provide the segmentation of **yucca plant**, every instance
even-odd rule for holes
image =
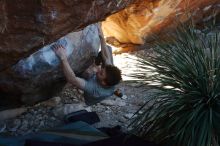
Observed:
[[[131,124],[134,133],[147,139],[151,140],[171,146],[215,146],[219,145],[220,127],[220,45],[220,32],[214,28],[201,31],[195,29],[193,25],[181,25],[175,32],[166,36],[167,40],[166,41],[156,40],[156,46],[154,50],[155,54],[147,58],[139,59],[137,65],[140,70],[131,75],[150,85],[152,83],[158,83],[151,86],[158,89],[158,92],[151,96],[144,106],[139,110],[144,111],[141,115],[137,113],[137,117]]]

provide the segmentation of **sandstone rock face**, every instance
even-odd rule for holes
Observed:
[[[55,93],[59,92],[65,84],[65,78],[62,71],[59,60],[51,47],[55,44],[51,43],[28,57],[21,60],[16,64],[4,71],[0,72],[0,100],[1,106],[6,101],[27,103],[31,104],[41,100],[44,100],[51,97]],[[66,48],[68,56],[69,61],[73,70],[78,74],[85,70],[93,61],[95,56],[97,56],[100,45],[100,41],[98,35],[98,31],[97,26],[94,24],[90,25],[82,30],[77,32],[73,32],[61,38],[57,41],[55,43],[62,44]]]
[[[219,14],[220,8],[220,0],[138,0],[138,1],[122,11],[111,16],[107,18],[107,19],[103,24],[104,33],[110,43],[123,47],[129,47],[129,44],[142,44],[146,41],[151,41],[150,37],[154,34],[161,35],[166,32],[166,31],[175,27],[175,22],[184,22],[188,19],[187,15],[191,15],[196,21],[201,22],[206,21],[210,19],[214,12]]]
[[[0,67],[0,71],[4,70],[12,65],[16,63],[21,59],[28,56],[37,50],[41,47],[48,44],[73,31],[77,31],[83,28],[88,25],[104,19],[109,15],[116,12],[120,10],[129,4],[133,2],[133,0],[0,0]]]

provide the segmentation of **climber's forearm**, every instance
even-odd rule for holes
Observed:
[[[105,62],[105,64],[108,64],[113,65],[112,57],[113,59],[112,54],[112,50],[110,50],[107,46],[103,36],[103,34],[99,36],[100,38],[101,47],[101,51],[103,59]]]
[[[62,68],[65,76],[68,82],[75,79],[76,78],[75,74],[71,68],[68,62],[67,58],[62,58],[61,63],[62,61]]]
[[[67,58],[63,58],[61,59],[63,71],[66,78],[69,83],[81,89],[83,89],[85,85],[85,83],[84,79],[83,79],[76,77],[75,73],[74,72],[71,68],[68,62]]]
[[[101,52],[104,63],[107,64],[113,65],[113,60],[112,51],[111,49],[107,47],[104,37],[104,35],[102,31],[101,25],[101,21],[98,25],[99,36],[101,45]]]
[[[68,82],[73,85],[81,89],[84,89],[85,85],[85,80],[77,77],[76,76],[74,72],[70,66],[70,65],[67,59],[66,51],[65,51],[66,49],[61,45],[55,44],[53,47],[53,51],[54,51],[61,61],[64,74]]]

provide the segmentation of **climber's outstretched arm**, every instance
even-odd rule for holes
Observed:
[[[107,47],[104,37],[101,27],[101,22],[98,24],[99,36],[101,44],[101,52],[103,60],[105,64],[113,65],[113,59],[112,52],[111,48]]]
[[[76,77],[74,72],[71,68],[69,64],[67,59],[66,52],[65,48],[61,45],[54,45],[53,48],[54,51],[60,59],[61,61],[64,74],[68,82],[73,85],[80,89],[84,89],[85,85],[85,80],[81,78],[77,77]]]

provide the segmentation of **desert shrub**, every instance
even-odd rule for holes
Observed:
[[[155,55],[142,59],[138,59],[138,66],[140,70],[130,75],[150,85],[154,83],[153,87],[158,89],[158,92],[151,96],[144,106],[140,110],[145,112],[136,115],[139,115],[131,124],[134,133],[147,139],[166,144],[170,146],[216,146],[219,142],[218,138],[220,133],[220,34],[216,27],[208,28],[202,30],[198,30],[192,25],[181,25],[174,33],[170,33],[165,37],[170,41],[165,41],[157,39],[154,51]]]

